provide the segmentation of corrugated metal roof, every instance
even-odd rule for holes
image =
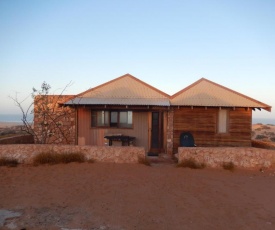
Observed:
[[[84,105],[142,105],[165,106],[198,106],[221,107],[239,107],[262,108],[268,111],[272,111],[270,106],[251,98],[225,87],[203,78],[194,83],[175,94],[171,96],[134,77],[129,74],[127,74],[79,94],[72,99],[66,102],[67,105],[77,104]]]
[[[76,96],[76,98],[65,103],[66,104],[105,104],[128,105],[146,105],[165,106],[169,106],[170,104],[169,100],[170,96],[159,90],[136,78],[129,74],[125,75],[91,89],[84,92]]]
[[[188,87],[180,91],[172,96],[170,101],[171,105],[182,106],[211,106],[232,107],[241,107],[262,108],[271,111],[271,106],[265,104],[237,92],[215,83],[203,78]]]
[[[78,97],[71,100],[64,104],[71,105],[75,104],[82,105],[143,105],[162,106],[170,106],[170,104],[169,99],[155,98],[148,99],[140,98],[92,98]]]

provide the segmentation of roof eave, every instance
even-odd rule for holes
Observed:
[[[237,106],[227,105],[197,105],[185,104],[181,104],[173,103],[172,102],[171,107],[175,106],[174,107],[182,106],[183,107],[213,107],[220,108],[218,107],[227,108],[246,108],[255,109],[255,108],[260,110],[263,109],[269,112],[271,112],[272,107],[270,106],[265,107],[261,106],[257,107],[245,106],[239,106],[235,105]]]

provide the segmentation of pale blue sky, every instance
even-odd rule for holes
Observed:
[[[51,85],[53,89],[59,89],[65,86],[71,80],[74,84],[68,89],[67,94],[76,94],[125,74],[129,73],[159,89],[169,94],[173,94],[203,77],[273,106],[273,112],[254,112],[253,117],[275,118],[275,0],[212,0],[190,1],[178,0],[156,1],[142,0],[138,1],[114,0],[89,1],[79,0],[35,0],[31,1],[15,0],[0,0],[0,114],[21,113],[8,96],[14,96],[16,91],[21,98],[30,93],[33,86],[38,88],[44,80]]]

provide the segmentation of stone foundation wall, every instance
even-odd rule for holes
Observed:
[[[121,147],[115,146],[89,146],[67,145],[51,145],[26,144],[22,145],[0,145],[0,158],[5,157],[15,159],[17,159],[19,163],[24,163],[28,164],[32,163],[33,157],[40,153],[45,152],[53,151],[57,153],[66,153],[79,152],[84,154],[87,160],[92,159],[99,162],[127,163],[137,163],[139,158],[146,158],[145,149],[142,147],[131,147],[125,146]]]
[[[192,147],[194,148],[186,147],[178,147],[178,155],[179,163],[186,159],[192,158],[198,162],[205,163],[207,167],[217,168],[218,167],[222,167],[222,164],[225,163],[233,162],[236,167],[241,168],[264,168],[275,167],[275,150],[271,150],[249,147]]]

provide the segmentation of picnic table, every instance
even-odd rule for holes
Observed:
[[[108,139],[109,143],[109,146],[112,146],[112,142],[115,141],[120,141],[122,142],[122,146],[125,145],[123,146],[127,145],[125,146],[130,146],[130,143],[134,141],[135,137],[124,135],[109,135],[104,137],[104,138]]]

